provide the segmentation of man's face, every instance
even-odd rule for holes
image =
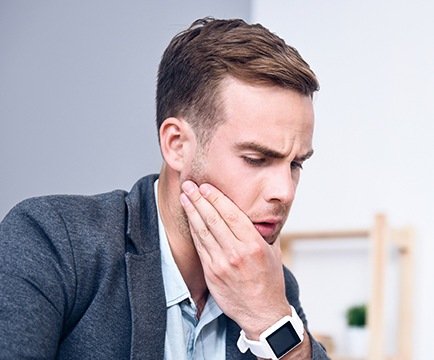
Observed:
[[[258,231],[268,243],[273,243],[279,234],[288,216],[299,180],[302,163],[312,154],[312,140],[314,119],[312,99],[291,90],[275,87],[253,86],[231,78],[223,83],[222,97],[225,121],[218,127],[210,141],[205,152],[197,147],[186,178],[199,184],[207,182],[215,186],[234,202],[250,219]]]

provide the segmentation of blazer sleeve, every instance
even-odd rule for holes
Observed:
[[[67,230],[61,217],[50,204],[48,200],[42,198],[27,200],[18,205],[8,214],[0,225],[0,358],[39,358],[50,359],[55,358],[58,344],[61,338],[64,317],[74,300],[74,287],[75,279],[73,255],[70,244]]]
[[[320,343],[315,340],[309,331],[307,319],[305,314],[302,308],[299,297],[299,287],[297,282],[293,274],[284,266],[284,271],[286,291],[286,295],[289,302],[296,310],[297,313],[304,324],[306,332],[310,339],[311,344],[312,360],[330,360],[324,347]]]

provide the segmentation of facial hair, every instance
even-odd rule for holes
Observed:
[[[206,175],[206,169],[204,161],[204,155],[202,150],[198,149],[193,160],[190,171],[184,179],[181,179],[180,188],[183,181],[190,180],[199,185],[203,183],[208,182],[208,178]],[[180,206],[178,206],[179,212],[178,216],[179,222],[179,231],[181,236],[188,241],[193,242],[189,223],[188,218],[183,208]],[[182,192],[182,188],[180,191]]]

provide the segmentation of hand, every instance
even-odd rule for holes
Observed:
[[[263,239],[250,220],[233,202],[217,189],[209,184],[203,184],[199,187],[191,181],[186,181],[182,186],[183,192],[180,197],[181,203],[188,217],[191,232],[203,269],[206,282],[210,292],[224,313],[238,323],[250,339],[256,340],[262,332],[282,317],[291,314],[291,310],[285,296],[285,289],[281,259],[280,238],[270,245]]]

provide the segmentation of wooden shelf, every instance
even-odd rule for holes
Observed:
[[[410,227],[395,229],[388,226],[385,215],[377,215],[372,228],[368,229],[294,232],[282,233],[281,241],[284,265],[291,266],[293,255],[292,246],[295,241],[305,240],[356,239],[354,238],[371,240],[372,287],[368,309],[368,324],[370,336],[368,355],[365,359],[360,359],[337,355],[331,356],[332,360],[412,360],[412,324],[413,312],[412,299],[414,278],[413,274],[414,260],[414,230]],[[399,286],[399,317],[396,356],[385,356],[385,345],[386,341],[385,332],[385,320],[384,311],[385,307],[386,269],[388,258],[388,251],[391,246],[397,247],[399,254],[398,261],[400,269]]]

